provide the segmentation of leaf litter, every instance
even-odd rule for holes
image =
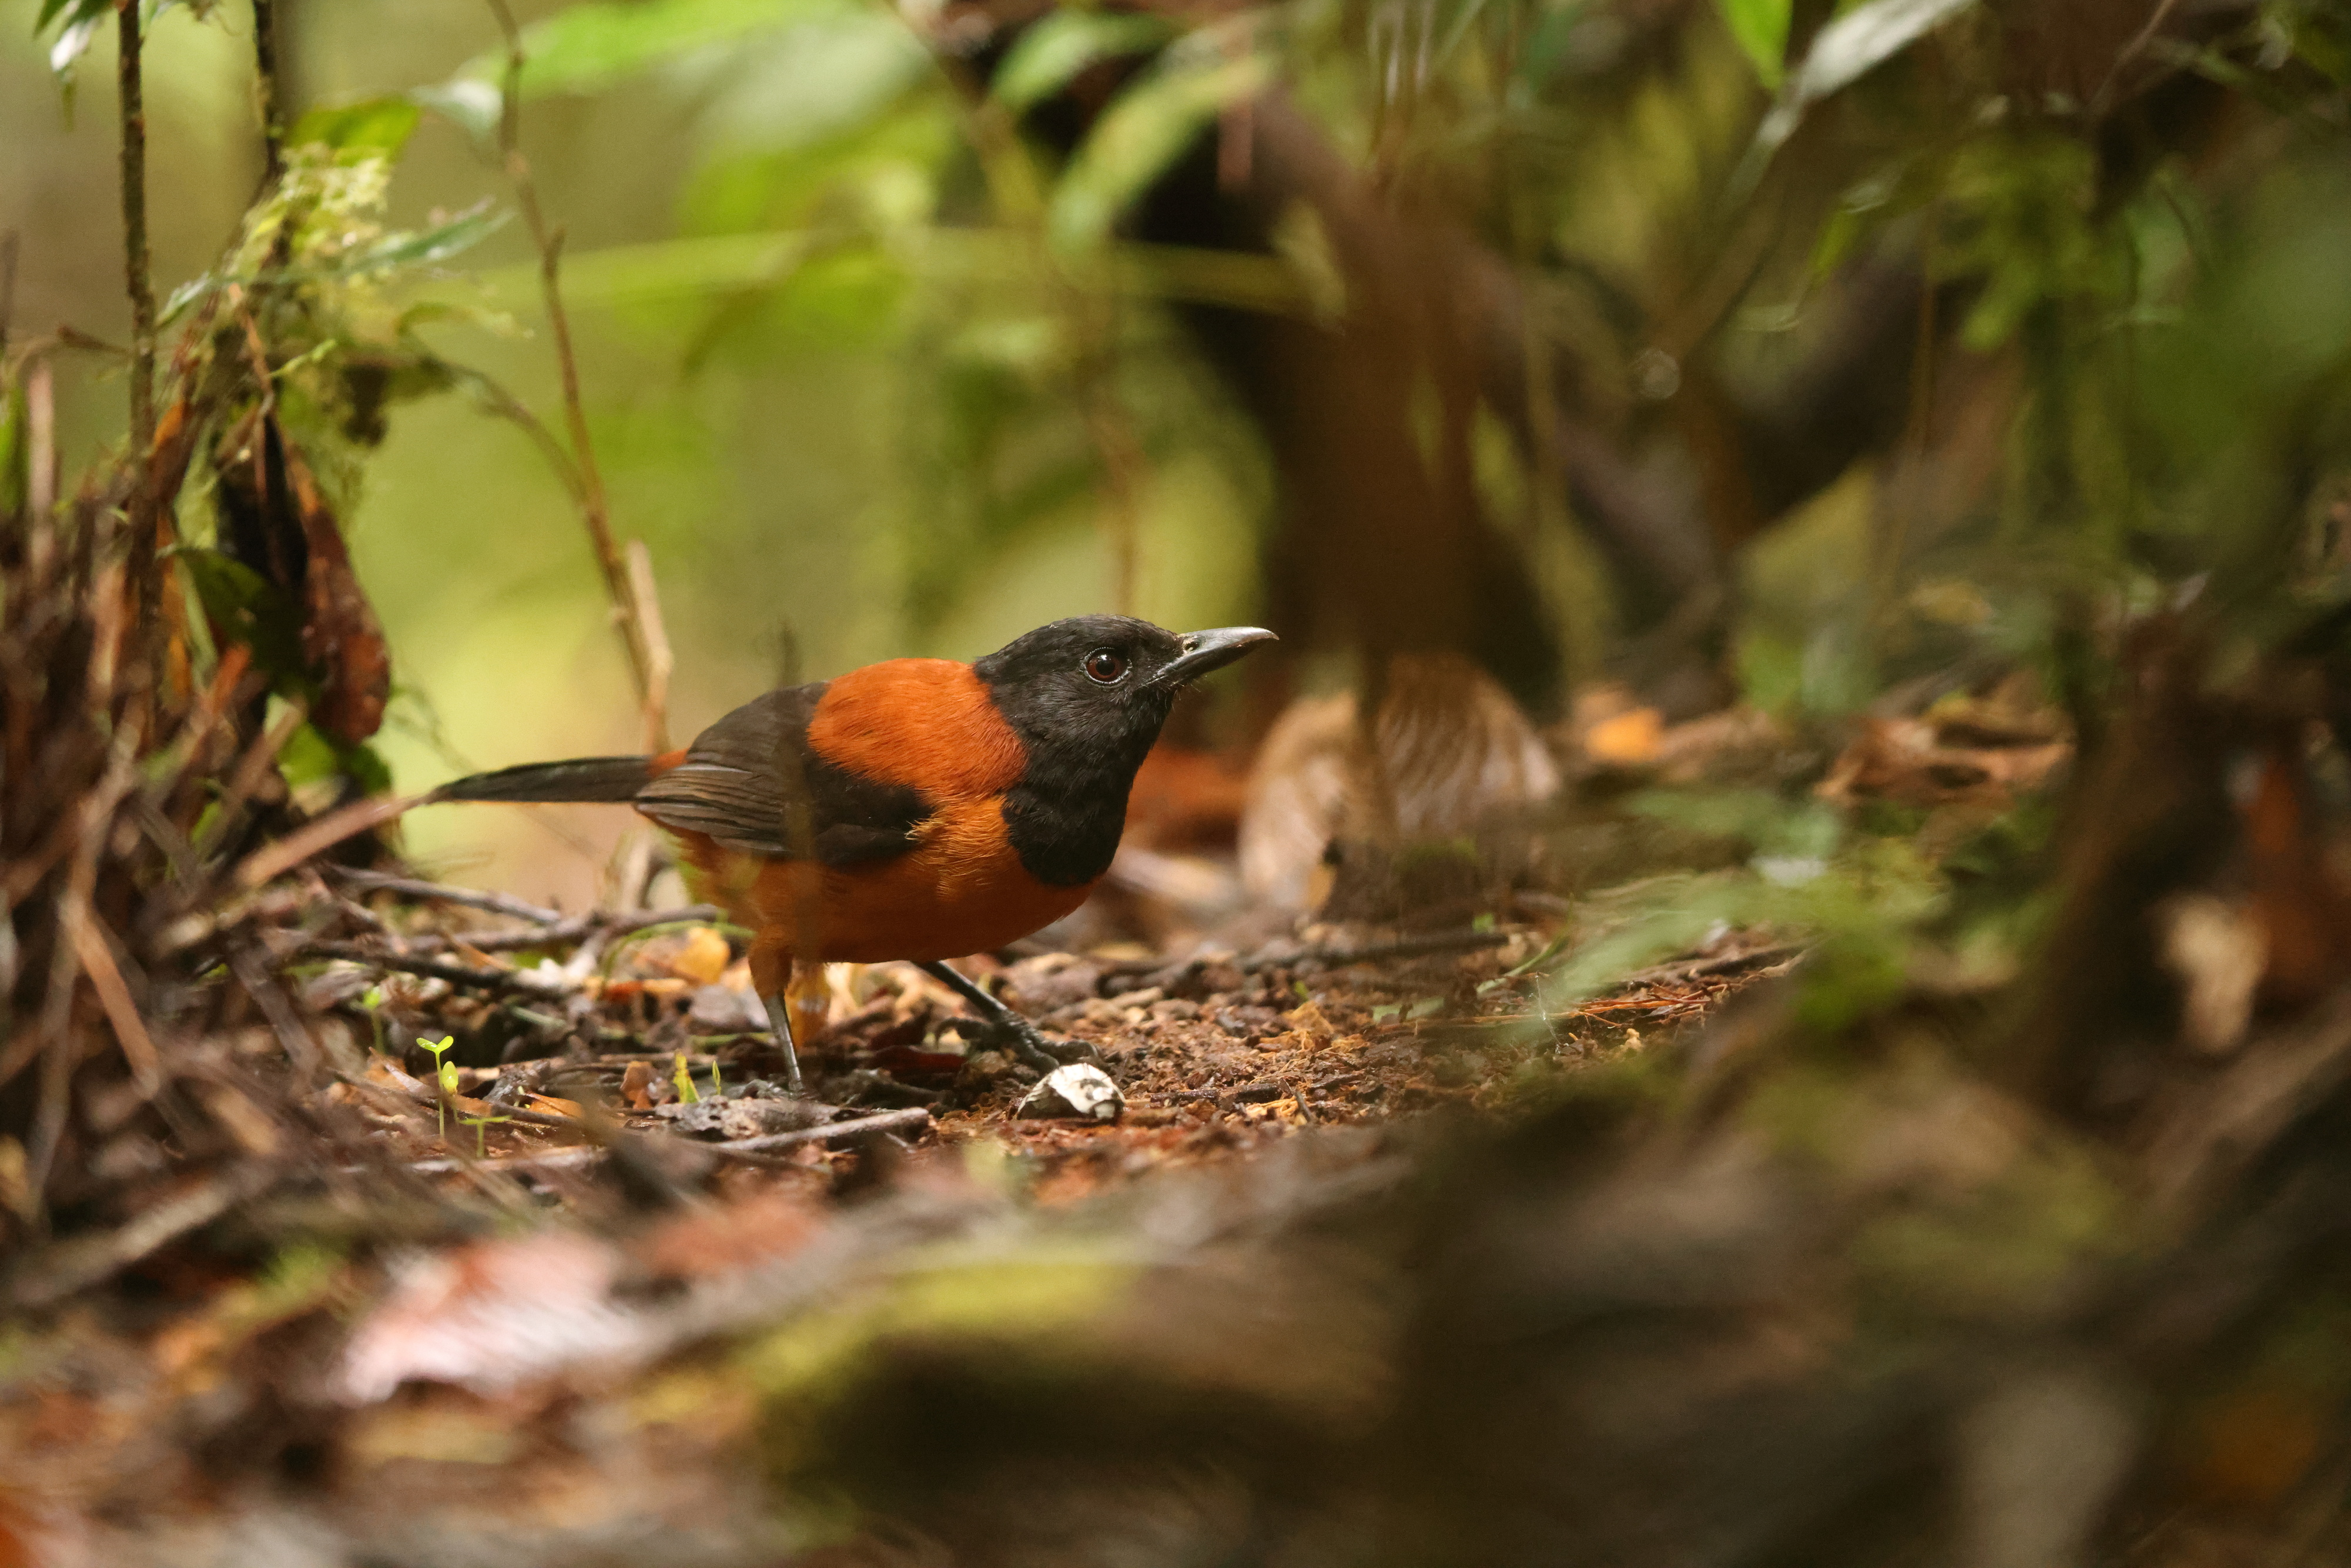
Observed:
[[[0,1447],[46,1446],[14,1495],[81,1500],[47,1541],[131,1561],[171,1559],[158,1524],[225,1483],[249,1500],[217,1517],[207,1551],[291,1529],[339,1541],[394,1541],[419,1562],[501,1519],[516,1561],[550,1561],[664,1530],[704,1530],[715,1561],[756,1561],[790,1533],[764,1490],[782,1421],[817,1420],[840,1384],[911,1333],[1002,1336],[1039,1353],[1184,1358],[1185,1377],[1323,1417],[1374,1397],[1394,1324],[1319,1277],[1287,1284],[1339,1338],[1301,1358],[1171,1332],[1154,1293],[1209,1288],[1253,1232],[1399,1190],[1416,1147],[1453,1117],[1522,1116],[1555,1082],[1652,1054],[1802,957],[1802,943],[1718,925],[1697,945],[1560,1007],[1551,978],[1591,917],[1539,889],[1468,927],[1436,930],[1306,923],[1248,948],[1205,939],[1159,953],[1125,946],[975,957],[967,966],[1116,1083],[1116,1117],[1021,1115],[1036,1075],[964,1037],[961,1003],[910,966],[835,972],[825,1033],[808,1046],[813,1101],[782,1095],[740,944],[704,906],[575,916],[400,873],[312,866],[161,935],[175,952],[254,955],[213,975],[282,1015],[238,1051],[240,1079],[204,1096],[246,1158],[100,1228],[36,1247],[7,1277],[19,1308],[83,1303],[9,1340],[0,1391]],[[304,1117],[331,1166],[298,1156],[277,1126]],[[293,1474],[327,1479],[299,1503],[249,1490]],[[659,1478],[658,1501],[597,1483],[615,1474]],[[436,1500],[422,1516],[381,1500],[418,1485]],[[272,1063],[253,1052],[276,1030],[304,1040]]]

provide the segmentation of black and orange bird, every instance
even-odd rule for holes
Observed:
[[[967,998],[1002,1042],[1036,1068],[1058,1065],[1033,1026],[945,961],[1001,946],[1074,911],[1109,868],[1121,837],[1131,784],[1183,687],[1275,636],[1259,627],[1176,633],[1135,618],[1096,615],[1055,621],[970,664],[923,657],[884,661],[823,681],[773,691],[733,710],[677,752],[530,764],[461,779],[434,792],[433,800],[529,802],[626,802],[673,835],[690,889],[753,933],[749,966],[797,1092],[800,1079],[785,993],[795,965],[909,959]]]

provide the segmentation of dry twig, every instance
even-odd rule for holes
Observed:
[[[665,704],[666,672],[660,668],[646,606],[638,594],[611,525],[608,499],[590,437],[570,326],[559,287],[561,233],[549,227],[539,204],[530,166],[519,145],[520,86],[527,57],[519,27],[506,0],[488,0],[508,51],[497,132],[501,161],[539,256],[542,294],[557,358],[580,505],[643,706],[649,750],[667,750]]]

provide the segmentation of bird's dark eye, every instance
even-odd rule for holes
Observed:
[[[1082,667],[1087,675],[1096,683],[1106,685],[1115,685],[1126,677],[1130,666],[1126,658],[1111,648],[1100,648],[1086,655]]]

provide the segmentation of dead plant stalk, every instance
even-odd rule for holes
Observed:
[[[665,710],[668,652],[656,639],[657,612],[650,612],[651,572],[633,579],[611,525],[608,501],[588,429],[574,346],[560,287],[561,232],[549,227],[538,198],[531,167],[519,144],[520,88],[526,56],[521,32],[507,0],[488,0],[507,48],[497,135],[502,163],[539,257],[542,295],[557,360],[580,507],[621,633],[643,708],[649,749],[658,752],[668,749]]]
[[[143,101],[141,22],[138,0],[118,0],[120,200],[124,228],[126,287],[133,320],[129,382],[131,433],[129,503],[132,592],[143,626],[161,596],[152,579],[157,549],[157,522],[163,497],[155,497],[149,465],[156,432],[154,389],[156,309],[152,277],[145,190],[146,135]]]

